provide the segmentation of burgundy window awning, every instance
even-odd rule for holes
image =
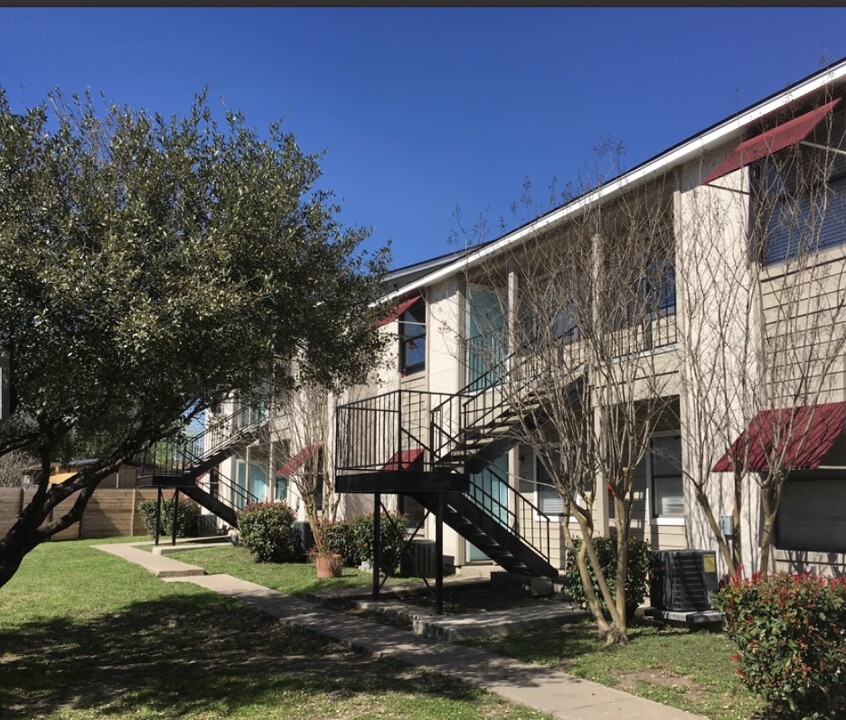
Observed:
[[[322,444],[314,444],[304,448],[285,462],[276,472],[276,476],[287,476],[294,473],[298,470],[310,459],[315,456],[322,447]]]
[[[381,469],[383,471],[389,471],[408,470],[423,456],[423,448],[415,448],[395,453]]]
[[[741,143],[700,183],[707,184],[714,180],[760,159],[803,141],[812,131],[834,108],[840,101],[840,97],[830,102],[781,124],[774,128]]]
[[[407,310],[421,298],[421,294],[417,294],[400,302],[386,315],[379,320],[376,324],[377,328],[387,324],[396,320]]]
[[[788,469],[816,469],[842,432],[846,423],[846,403],[840,402],[809,406],[760,411],[732,445],[731,449],[712,468],[712,472],[728,472],[733,470],[732,458],[744,463],[747,470],[758,472],[768,472],[770,457],[782,457],[782,465]]]

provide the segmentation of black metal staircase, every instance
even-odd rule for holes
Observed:
[[[384,474],[389,467],[398,482],[394,491],[410,496],[435,514],[439,499],[426,478],[471,477],[465,493],[442,485],[443,521],[507,571],[555,577],[559,571],[550,563],[550,538],[553,521],[498,473],[491,463],[518,442],[519,435],[515,430],[519,424],[541,425],[546,419],[525,362],[509,356],[461,390],[451,395],[402,390],[339,406],[337,420],[336,469],[341,480],[348,473],[356,478]],[[415,474],[391,466],[387,459],[418,451],[419,460]],[[478,478],[483,471],[508,490],[506,499],[493,495]],[[501,384],[516,381],[523,389],[513,396],[514,384],[505,393]]]
[[[187,437],[181,436],[162,440],[148,447],[138,460],[140,466],[137,483],[138,487],[168,488],[175,489],[192,499],[231,526],[237,527],[237,511],[246,504],[259,501],[247,490],[239,486],[217,470],[217,466],[256,438],[256,432],[265,422],[265,417],[249,406],[244,406],[230,415],[213,420],[200,433]]]

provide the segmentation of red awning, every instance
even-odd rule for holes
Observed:
[[[748,470],[759,472],[768,472],[770,457],[781,457],[784,467],[788,469],[813,469],[817,467],[841,434],[846,423],[846,403],[841,402],[759,412],[746,429],[733,444],[731,449],[712,468],[713,472],[732,472],[732,457],[745,464]]]
[[[318,451],[322,448],[322,444],[317,444],[306,446],[295,455],[286,461],[276,472],[276,476],[287,476],[295,472],[306,462],[311,458],[316,455]]]
[[[380,327],[396,320],[407,310],[421,298],[421,295],[417,294],[400,302],[385,316],[376,323],[376,327]]]
[[[386,464],[382,467],[381,471],[387,471],[408,470],[418,460],[423,456],[423,448],[415,448],[395,453]]]
[[[700,183],[705,184],[747,165],[757,160],[796,144],[805,139],[811,132],[833,109],[840,101],[840,97],[822,106],[790,120],[774,128],[741,143]]]

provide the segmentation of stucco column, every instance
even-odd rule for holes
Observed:
[[[597,533],[607,538],[610,534],[609,505],[609,498],[607,490],[607,479],[601,467],[595,481],[594,522]],[[597,233],[592,236],[592,250],[593,256],[592,271],[593,275],[591,283],[595,300],[593,310],[592,324],[597,327],[601,321],[599,314],[601,310],[601,304],[599,300],[603,287],[603,244],[601,235]],[[597,397],[594,389],[593,408],[594,437],[598,442],[602,440],[601,415],[596,408],[605,401],[605,397]],[[592,359],[588,357],[587,365],[590,381]]]

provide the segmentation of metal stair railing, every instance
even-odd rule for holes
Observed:
[[[483,471],[490,473],[495,480],[506,485],[512,502],[506,504],[482,486],[471,480],[469,492],[465,494],[470,501],[494,520],[499,522],[524,543],[530,547],[549,564],[551,555],[551,546],[550,541],[552,520],[541,511],[539,507],[507,482],[492,466]]]
[[[240,486],[225,474],[218,470],[216,472],[211,471],[198,478],[197,485],[208,493],[211,497],[236,511],[240,510],[247,505],[260,502],[260,499],[247,489]],[[229,498],[234,498],[234,503]]]
[[[483,429],[486,423],[492,423],[506,411],[511,410],[510,393],[516,389],[515,382],[518,378],[525,391],[531,389],[533,372],[526,372],[536,361],[536,352],[527,353],[518,351],[504,356],[465,386],[432,410],[432,446],[436,464],[440,463],[449,456],[452,451],[461,445],[472,431]],[[504,392],[501,385],[510,384],[508,391]]]
[[[472,435],[487,436],[510,414],[527,408],[513,408],[514,393],[523,400],[536,390],[541,373],[549,364],[548,348],[526,345],[512,353],[496,359],[485,372],[478,375],[469,383],[432,410],[432,446],[435,465],[461,472],[464,468],[465,458],[452,454],[462,447],[470,451],[469,439]],[[550,562],[551,550],[550,539],[553,520],[528,498],[511,485],[490,465],[484,471],[508,488],[510,502],[504,502],[476,482],[471,482],[467,498],[493,520],[507,526],[510,532],[531,548],[546,561]]]
[[[264,418],[256,418],[254,409],[249,406],[242,406],[238,411],[213,421],[199,433],[189,437],[179,436],[163,439],[149,446],[138,459],[142,467],[141,476],[149,475],[179,476],[190,472],[204,461],[246,439],[264,422]]]

